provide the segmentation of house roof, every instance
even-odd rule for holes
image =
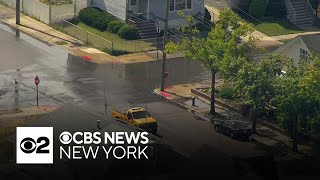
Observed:
[[[304,42],[307,47],[308,47],[309,51],[314,52],[318,54],[320,54],[320,34],[312,34],[308,35],[301,35],[299,36],[303,42]]]
[[[306,46],[310,52],[314,52],[315,53],[320,54],[320,33],[318,34],[312,34],[304,35],[300,35],[293,39],[289,41],[275,50],[274,49],[273,54],[276,54],[281,52],[285,49],[290,47],[295,44],[299,42],[303,42]]]

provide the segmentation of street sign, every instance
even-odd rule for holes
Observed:
[[[39,107],[39,102],[38,101],[39,97],[38,93],[39,95],[38,90],[38,86],[40,82],[40,80],[38,76],[36,76],[34,80],[36,86],[37,100],[37,107]]]
[[[40,82],[39,78],[37,77],[39,76],[36,76],[34,82],[35,80],[35,85],[38,86]]]

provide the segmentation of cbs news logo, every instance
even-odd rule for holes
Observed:
[[[17,164],[53,164],[53,127],[17,127],[17,137],[16,150],[17,154],[16,161]]]

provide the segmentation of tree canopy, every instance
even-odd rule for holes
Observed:
[[[285,75],[281,78],[277,79],[274,84],[276,90],[276,94],[273,100],[273,104],[277,109],[278,119],[284,127],[285,127],[291,124],[292,119],[297,119],[297,127],[300,132],[305,133],[316,132],[320,132],[320,64],[320,60],[319,56],[312,56],[308,58],[308,61],[301,61],[297,66],[292,62],[286,67],[287,71]]]
[[[249,53],[249,47],[253,45],[251,37],[245,42],[241,42],[242,38],[250,35],[254,30],[253,25],[241,21],[240,17],[230,9],[226,9],[220,13],[219,19],[211,29],[207,37],[202,38],[196,35],[198,29],[192,29],[191,27],[192,36],[184,36],[179,43],[169,42],[166,46],[167,53],[182,52],[187,57],[199,62],[210,69],[212,73],[212,82],[211,105],[211,114],[215,114],[215,109],[214,104],[215,100],[214,96],[215,90],[215,76],[218,71],[224,73],[228,76],[231,76],[237,73],[238,64],[243,61],[247,61],[246,57]],[[187,17],[188,21],[193,21],[192,17]],[[183,27],[182,30],[189,30],[190,28]]]

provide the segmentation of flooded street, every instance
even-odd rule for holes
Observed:
[[[75,57],[59,47],[50,46],[44,43],[40,42],[21,32],[20,38],[16,38],[16,32],[0,23],[0,109],[12,109],[22,107],[36,106],[36,94],[34,80],[35,76],[39,76],[40,81],[39,90],[39,105],[70,106],[89,113],[102,120],[102,127],[112,120],[111,115],[112,110],[124,111],[129,108],[139,106],[145,107],[158,122],[158,135],[169,144],[181,152],[190,154],[202,148],[205,144],[219,149],[228,154],[233,154],[236,147],[238,149],[236,153],[248,153],[256,150],[255,145],[249,142],[240,142],[218,134],[214,131],[209,122],[200,120],[193,114],[169,103],[153,93],[154,88],[158,87],[160,82],[160,61],[132,64],[120,64],[116,63],[102,64],[94,64],[80,57]],[[166,86],[193,82],[210,81],[210,72],[196,62],[182,58],[167,61],[167,71],[169,75],[166,82]],[[96,120],[85,123],[87,128],[96,126]],[[67,123],[77,125],[77,118],[72,118]],[[64,116],[69,117],[68,111]],[[105,102],[107,106],[107,113],[105,107]]]
[[[0,100],[0,109],[16,108],[15,106],[22,107],[28,104],[34,104],[34,100],[30,102],[32,94],[28,95],[25,100],[26,95],[20,96],[26,91],[20,88],[25,88],[35,89],[34,78],[37,74],[41,81],[39,88],[42,96],[81,107],[97,115],[103,115],[104,111],[104,95],[106,95],[108,105],[119,108],[123,108],[132,104],[139,105],[143,105],[151,101],[156,101],[160,100],[151,93],[156,87],[159,87],[161,61],[149,62],[133,64],[119,64],[115,63],[103,64],[95,64],[80,57],[74,56],[57,47],[50,46],[38,41],[23,33],[20,33],[20,38],[16,37],[15,31],[3,25],[0,25],[1,46],[0,51],[1,93],[6,92],[7,96],[2,96]],[[181,58],[167,61],[167,71],[169,75],[166,82],[166,86],[194,82],[209,81],[210,73],[206,68],[193,61]],[[13,102],[17,95],[14,92],[14,78],[20,83],[19,99]],[[46,103],[42,97],[42,103]]]

